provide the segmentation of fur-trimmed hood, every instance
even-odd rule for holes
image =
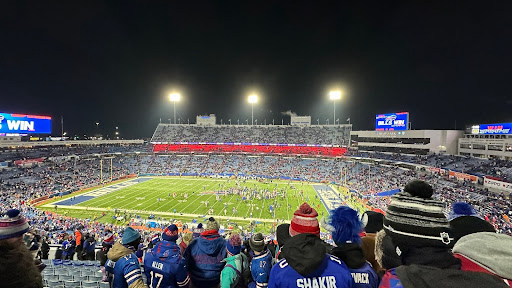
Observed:
[[[43,287],[42,276],[34,261],[32,255],[26,246],[21,242],[12,243],[3,239],[0,243],[0,268],[0,279],[1,287],[6,288],[24,287],[25,288],[38,288]]]

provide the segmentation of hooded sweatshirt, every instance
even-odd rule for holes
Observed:
[[[226,240],[219,235],[217,230],[210,230],[202,232],[200,237],[191,242],[187,248],[184,254],[192,282],[197,287],[216,287],[220,281],[220,274],[224,266],[223,258],[226,258]]]
[[[114,279],[112,285],[113,288],[137,288],[148,287],[143,282],[142,275],[138,260],[132,249],[130,249],[124,246],[118,240],[107,254],[108,259],[105,265],[106,270],[114,275]]]
[[[270,279],[268,286],[269,288],[280,287],[296,287],[300,288],[311,287],[341,287],[339,288],[353,287],[354,283],[347,266],[338,257],[326,254],[326,247],[321,239],[317,236],[313,234],[299,234],[287,240],[285,248],[284,246],[282,251],[284,259],[280,260],[271,270]]]
[[[458,258],[462,261],[462,270],[480,272],[491,274],[500,277],[508,282],[512,288],[512,237],[504,234],[498,234],[490,232],[480,232],[467,235],[461,238],[456,243],[453,249],[454,256]]]
[[[341,260],[348,266],[357,288],[374,288],[378,287],[380,281],[378,276],[371,266],[369,262],[366,261],[362,248],[358,244],[352,243],[339,244],[340,245],[332,250],[332,255],[337,256]]]

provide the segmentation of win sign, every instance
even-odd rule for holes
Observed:
[[[409,117],[408,112],[401,112],[397,113],[383,114],[376,115],[376,131],[386,131],[403,130],[407,130],[408,126],[408,119]]]
[[[0,113],[0,133],[6,133],[29,134],[51,134],[51,117],[47,116],[30,115],[20,114]]]

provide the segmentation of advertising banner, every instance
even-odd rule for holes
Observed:
[[[484,187],[487,187],[497,189],[501,191],[511,192],[512,194],[512,183],[509,183],[501,181],[495,180],[485,177],[484,180]]]
[[[408,130],[409,115],[408,112],[401,112],[397,113],[383,114],[376,115],[376,131],[389,131]]]
[[[498,124],[486,124],[476,125],[471,127],[471,133],[473,134],[488,135],[503,135],[512,134],[512,123],[502,123]]]
[[[0,133],[25,134],[51,134],[51,117],[47,116],[29,115],[24,114],[20,114],[0,113]]]
[[[478,177],[476,176],[464,173],[452,171],[449,171],[449,175],[450,177],[454,177],[458,179],[459,180],[467,180],[471,181],[475,183],[478,181]]]

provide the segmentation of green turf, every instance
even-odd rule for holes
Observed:
[[[213,214],[228,217],[244,217],[249,219],[252,211],[252,218],[272,219],[268,205],[274,203],[273,199],[256,199],[243,201],[239,195],[231,195],[221,196],[221,201],[216,201],[215,194],[201,194],[207,191],[224,191],[236,185],[236,180],[218,179],[184,178],[156,178],[111,193],[79,204],[76,206],[103,208],[107,211],[119,209],[164,212],[174,212],[186,214],[205,215],[211,207],[215,210]],[[305,201],[315,206],[320,216],[327,213],[312,186],[306,183],[296,182],[275,181],[264,183],[256,181],[246,181],[244,185],[250,188],[267,189],[271,191],[276,188],[280,190],[285,187],[288,196],[283,199],[277,198],[282,207],[276,209],[275,217],[284,220],[290,220],[295,210]],[[300,190],[304,190],[304,198],[299,196]],[[227,202],[227,212],[224,216],[224,206]],[[184,193],[188,193],[188,200],[183,197]],[[236,207],[237,213],[232,212],[232,207]],[[177,193],[177,198],[173,199],[173,193]],[[205,201],[209,202],[208,208],[204,205]]]

